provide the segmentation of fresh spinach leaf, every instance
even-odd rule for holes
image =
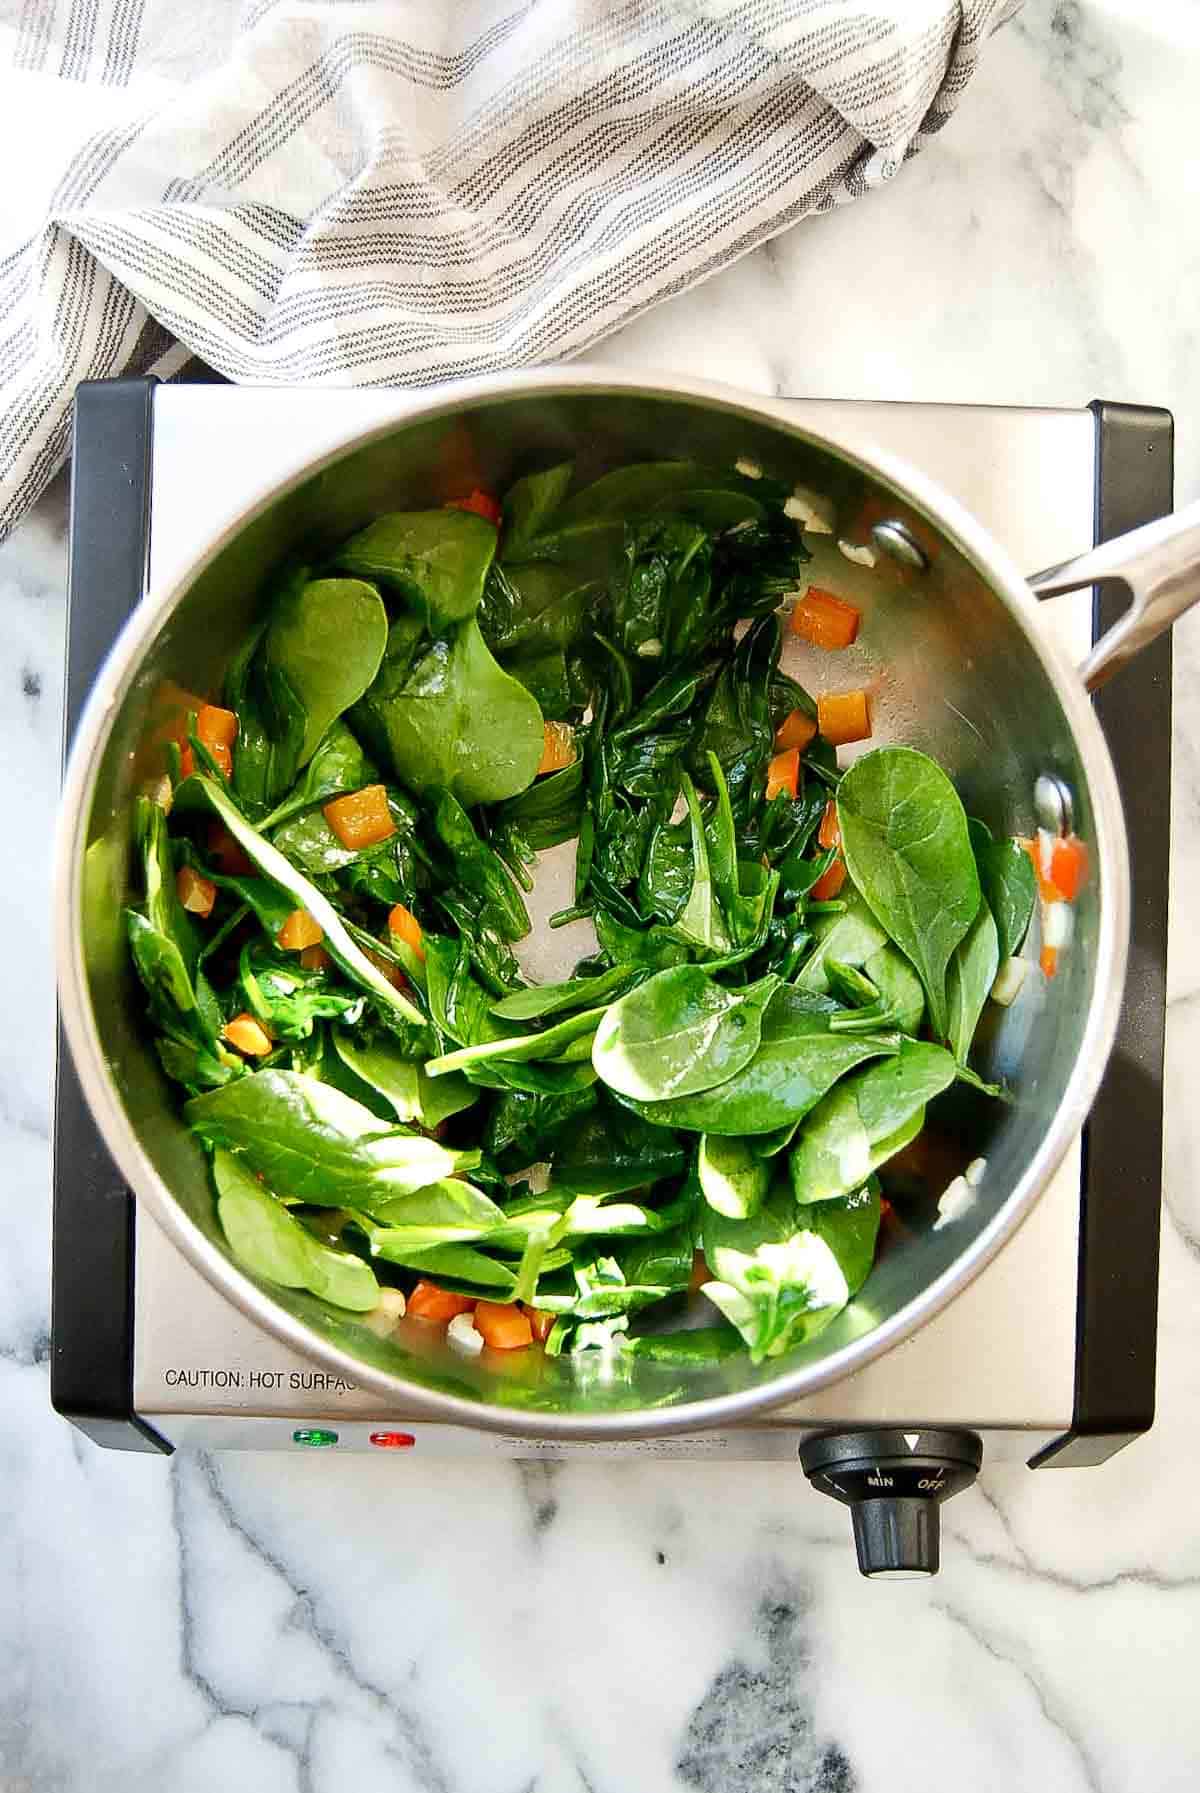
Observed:
[[[698,1180],[706,1202],[718,1213],[736,1221],[751,1218],[760,1208],[769,1188],[771,1173],[769,1164],[755,1155],[749,1143],[744,1139],[705,1134],[701,1137],[697,1161]]]
[[[385,608],[374,586],[357,579],[321,579],[287,589],[272,611],[260,649],[260,674],[267,692],[273,695],[277,680],[287,686],[287,704],[297,704],[304,719],[295,758],[298,768],[310,760],[329,727],[365,693],[377,674],[387,644],[388,628]]]
[[[998,961],[1002,963],[1019,952],[1028,929],[1036,900],[1036,878],[1030,857],[1013,839],[976,843],[975,856],[983,896],[996,926]]]
[[[982,899],[975,919],[949,961],[946,983],[949,1047],[960,1064],[966,1064],[975,1031],[999,967],[998,930],[986,903]]]
[[[305,970],[296,956],[257,942],[245,944],[240,954],[238,985],[242,1007],[264,1022],[273,1036],[289,1042],[310,1038],[317,1020],[341,1017],[351,1023],[361,1018],[365,1000],[360,992],[336,988],[323,972]]]
[[[363,1203],[361,1208],[383,1229],[408,1235],[403,1242],[410,1250],[425,1249],[442,1244],[475,1242],[483,1239],[504,1222],[504,1211],[482,1191],[466,1180],[446,1177],[403,1195]]]
[[[560,983],[539,985],[512,993],[491,1004],[492,1015],[507,1021],[532,1021],[607,1002],[622,994],[645,976],[644,970],[636,965],[618,964],[608,971],[592,977],[576,977]]]
[[[839,1035],[829,1031],[835,1004],[785,986],[778,989],[764,1012],[760,1045],[748,1064],[722,1083],[699,1094],[633,1104],[635,1111],[655,1124],[737,1138],[772,1134],[777,1129],[791,1126],[814,1107],[841,1078],[871,1058],[896,1055],[900,1047],[899,1034]]]
[[[628,927],[601,909],[594,919],[599,944],[608,957],[615,962],[637,963],[657,971],[690,962],[691,949],[664,929],[655,927]]]
[[[378,1305],[380,1288],[370,1266],[352,1253],[336,1250],[319,1242],[228,1150],[216,1149],[213,1158],[213,1173],[218,1195],[218,1217],[237,1262],[255,1276],[286,1287],[306,1289],[335,1306],[363,1313]]]
[[[863,963],[864,972],[878,990],[891,1015],[890,1025],[907,1035],[914,1037],[919,1033],[925,1010],[924,992],[919,978],[906,958],[888,942],[876,949]]]
[[[264,832],[277,828],[291,817],[342,794],[358,790],[378,779],[377,769],[364,753],[357,739],[344,723],[338,720],[329,727],[297,783],[282,801],[259,825]]]
[[[438,794],[432,817],[433,827],[438,842],[450,860],[453,879],[477,900],[480,924],[493,929],[505,941],[514,941],[529,935],[530,923],[524,903],[503,861],[477,834],[464,808],[448,790]]]
[[[597,1106],[553,1146],[550,1155],[554,1184],[580,1195],[603,1196],[644,1188],[682,1173],[686,1162],[684,1149],[671,1132],[623,1109],[603,1093]]]
[[[209,806],[264,876],[293,899],[292,906],[306,909],[323,930],[325,948],[348,976],[377,999],[381,1006],[420,1026],[425,1021],[420,1011],[379,972],[351,937],[338,911],[316,885],[297,871],[281,851],[251,826],[216,780],[196,774],[181,786],[175,801],[185,808],[195,803]]]
[[[946,974],[950,957],[975,919],[982,897],[964,809],[948,776],[933,759],[909,747],[884,747],[859,757],[841,779],[837,800],[842,847],[850,877],[881,925],[914,965],[923,980],[934,1031],[941,1037],[947,1033]]]
[[[626,1338],[623,1349],[629,1355],[670,1366],[698,1365],[720,1362],[742,1349],[742,1337],[731,1324],[707,1327],[692,1327],[672,1333],[652,1333]]]
[[[421,1061],[406,1056],[396,1042],[383,1036],[368,1040],[344,1028],[336,1028],[331,1035],[336,1053],[355,1076],[382,1094],[400,1123],[414,1123],[433,1133],[445,1119],[474,1105],[480,1096],[478,1090],[465,1078],[452,1075],[436,1079],[429,1078]]]
[[[600,1078],[620,1094],[643,1102],[683,1096],[706,1090],[730,1078],[752,1059],[760,1043],[763,1013],[779,984],[771,975],[741,989],[723,988],[699,966],[683,966],[658,973],[607,1009],[599,1023],[591,1059]]]
[[[426,1067],[428,1074],[435,1078],[453,1070],[496,1063],[515,1064],[546,1060],[581,1060],[590,1053],[590,1043],[598,1022],[608,1011],[601,1006],[571,1016],[547,1029],[522,1035],[507,1035],[462,1046],[453,1052],[429,1061]],[[581,1041],[586,1043],[573,1053],[570,1049]]]
[[[723,841],[714,867],[696,789],[685,774],[683,778],[683,792],[688,809],[691,839],[692,883],[687,900],[673,925],[673,931],[686,942],[714,955],[728,952],[734,944],[720,901],[718,879],[728,880],[729,870],[723,854]]]
[[[579,759],[557,772],[539,778],[524,791],[498,807],[494,813],[494,838],[500,851],[513,826],[519,828],[523,840],[534,853],[544,851],[577,835],[583,806],[583,761]]]
[[[476,1164],[478,1152],[455,1152],[401,1128],[381,1129],[377,1117],[333,1087],[306,1075],[270,1068],[190,1100],[183,1109],[189,1125],[212,1146],[225,1146],[287,1197],[319,1205],[369,1206],[374,1202],[410,1192]]]
[[[779,1189],[753,1218],[733,1220],[708,1208],[703,1219],[703,1251],[714,1280],[704,1285],[703,1293],[741,1333],[754,1363],[761,1363],[819,1335],[845,1306],[849,1295],[846,1279],[831,1248],[816,1232],[798,1222],[795,1206],[785,1192]]]
[[[534,698],[500,667],[488,649],[474,620],[461,624],[452,636],[433,641],[415,662],[398,690],[369,691],[354,714],[378,753],[387,758],[402,783],[421,794],[447,789],[464,805],[502,800],[524,790],[533,781],[543,750],[543,718]]]
[[[816,944],[794,981],[797,991],[821,995],[829,989],[827,962],[831,959],[856,967],[865,967],[867,960],[888,944],[888,936],[857,892],[851,892],[841,913],[817,917],[811,922]]]
[[[927,1103],[953,1082],[957,1068],[952,1055],[937,1045],[906,1040],[896,1056],[856,1072],[837,1086],[805,1117],[789,1155],[789,1171],[796,1200],[804,1204],[840,1197],[863,1185],[872,1172],[919,1133]]]
[[[332,563],[342,571],[375,581],[414,612],[431,633],[437,634],[475,615],[483,594],[484,582],[496,551],[496,528],[479,515],[450,506],[441,510],[381,515],[336,550]]]
[[[510,487],[503,500],[503,524],[502,559],[519,561],[531,543],[549,527],[567,496],[574,474],[574,461],[567,461],[541,471],[524,476]]]
[[[500,1094],[493,1102],[484,1131],[483,1142],[486,1151],[517,1169],[550,1157],[556,1141],[568,1124],[576,1121],[596,1105],[595,1088],[588,1087],[557,1095],[508,1090]]]
[[[845,1277],[850,1298],[860,1290],[873,1266],[881,1214],[878,1180],[871,1178],[863,1187],[845,1196],[813,1204],[806,1210],[805,1217],[812,1228],[828,1245]]]

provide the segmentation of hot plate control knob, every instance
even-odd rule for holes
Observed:
[[[800,1449],[801,1464],[813,1487],[850,1507],[860,1571],[867,1577],[907,1579],[936,1573],[939,1565],[939,1503],[973,1483],[982,1462],[982,1444],[977,1434],[959,1429],[922,1428],[909,1431],[876,1429],[825,1434],[807,1439]]]

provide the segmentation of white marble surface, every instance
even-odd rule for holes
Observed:
[[[8,1025],[0,1034],[0,1790],[5,1793],[337,1792],[355,1786],[435,1793],[660,1793],[685,1787],[754,1793],[927,1793],[928,1788],[1181,1791],[1200,1779],[1200,1710],[1194,1685],[1200,1624],[1200,1530],[1195,1519],[1200,1372],[1200,1113],[1193,1096],[1200,1045],[1200,957],[1189,911],[1200,855],[1200,624],[1181,629],[1177,647],[1175,849],[1159,1426],[1101,1471],[1039,1475],[995,1469],[945,1510],[945,1568],[931,1585],[881,1589],[857,1578],[843,1514],[783,1467],[662,1464],[444,1468],[419,1462],[253,1458],[151,1460],[100,1453],[47,1411],[47,1134],[52,1002],[47,919],[48,822],[56,803],[66,508],[61,482],[0,556],[0,761],[6,773],[10,847],[0,906],[8,952]],[[1032,4],[996,45],[953,126],[890,190],[795,232],[624,332],[604,353],[623,364],[682,367],[771,392],[1075,404],[1099,394],[1169,404],[1178,418],[1178,499],[1200,495],[1200,263],[1193,122],[1200,63],[1200,14],[1193,5]]]

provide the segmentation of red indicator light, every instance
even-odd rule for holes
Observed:
[[[369,1436],[370,1445],[386,1449],[401,1449],[414,1447],[416,1440],[412,1434],[402,1432],[388,1431],[372,1432]]]

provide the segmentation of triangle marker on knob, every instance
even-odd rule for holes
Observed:
[[[906,1433],[902,1435],[910,1451],[915,1452],[918,1446],[920,1439],[920,1433]]]

